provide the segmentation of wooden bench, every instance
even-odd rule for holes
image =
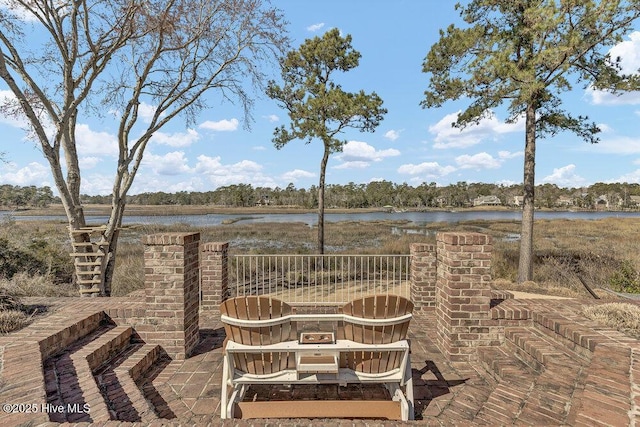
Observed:
[[[292,307],[274,298],[250,296],[227,300],[221,306],[221,317],[227,335],[223,368],[221,411],[221,418],[381,418],[401,420],[413,419],[413,394],[409,348],[406,336],[414,304],[404,298],[391,295],[378,295],[360,299],[345,305],[340,314],[295,314]],[[344,385],[353,384],[384,384],[393,399],[372,401],[343,401],[329,400],[285,402],[244,402],[242,398],[251,384],[337,384]],[[315,336],[305,333],[297,337],[297,326],[306,322],[332,322],[337,325],[335,333],[327,331]]]

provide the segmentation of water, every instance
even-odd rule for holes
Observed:
[[[457,212],[443,211],[413,212],[403,212],[391,213],[385,212],[329,213],[325,214],[325,222],[358,221],[381,221],[385,220],[404,221],[416,226],[424,225],[428,223],[439,222],[453,223],[474,220],[504,220],[521,221],[521,211],[474,211],[470,210]],[[179,223],[194,226],[209,226],[220,225],[224,223],[263,223],[267,222],[290,223],[300,222],[313,227],[317,222],[317,213],[295,213],[289,214],[269,213],[267,214],[214,214],[192,215],[149,215],[145,216],[139,215],[126,216],[122,219],[124,224],[149,224],[170,225]],[[535,219],[582,219],[591,220],[614,217],[625,218],[640,218],[640,212],[584,212],[552,211],[535,213]],[[12,216],[16,221],[34,221],[49,220],[66,222],[66,216],[49,215],[51,216]],[[108,220],[108,216],[97,216],[87,215],[87,223],[104,224]],[[0,220],[12,214],[3,210],[0,214]]]

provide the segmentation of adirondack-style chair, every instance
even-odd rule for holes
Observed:
[[[365,319],[393,319],[412,313],[414,305],[410,300],[396,295],[372,295],[352,301],[342,307],[342,313],[349,316]],[[387,323],[382,325],[355,323],[346,319],[338,329],[338,338],[364,344],[388,344],[401,341],[406,339],[409,326],[410,318],[405,319],[398,323]],[[368,351],[364,352],[341,352],[341,366],[349,368],[359,372],[375,374],[387,372],[399,367],[402,360],[402,351]]]
[[[296,339],[296,324],[289,319],[283,317],[293,313],[292,307],[278,299],[262,296],[248,296],[226,300],[220,306],[221,314],[237,319],[248,320],[262,320],[277,319],[274,324],[267,326],[253,326],[249,323],[243,326],[233,325],[228,323],[224,324],[226,336],[225,346],[228,341],[251,346],[265,346],[284,342]],[[234,353],[234,366],[238,369],[249,374],[265,375],[278,372],[290,368],[295,368],[295,361],[292,353],[283,352],[243,353]]]
[[[377,296],[354,301],[346,305],[341,314],[294,314],[291,307],[277,299],[265,297],[240,297],[225,301],[221,306],[221,318],[227,334],[223,371],[221,417],[256,418],[331,418],[383,418],[403,420],[413,419],[413,397],[409,351],[406,335],[413,305],[404,298],[389,296]],[[243,402],[243,397],[250,384],[331,384],[345,385],[350,383],[367,384],[384,384],[390,392],[393,400],[365,401],[343,401]],[[303,322],[332,322],[339,325],[336,331],[338,339],[329,343],[309,344],[296,339],[296,325]],[[228,387],[232,388],[232,396],[228,397]]]

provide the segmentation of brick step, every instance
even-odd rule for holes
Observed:
[[[94,403],[93,401],[89,402],[88,398],[95,398],[100,396],[99,392],[91,396],[83,394],[84,387],[89,389],[97,388],[86,360],[74,361],[72,356],[79,351],[115,328],[115,324],[102,321],[102,316],[96,317],[95,315],[88,318],[90,322],[82,321],[68,327],[43,341],[55,343],[57,347],[63,346],[61,350],[44,361],[43,366],[47,404],[56,410],[47,411],[51,422],[93,422],[94,409],[98,410],[101,404],[97,400],[96,407],[89,407],[90,411],[84,411],[84,405]],[[61,411],[56,409],[65,408]],[[54,337],[59,337],[53,341]],[[68,405],[72,408],[71,412]],[[81,376],[84,371],[85,375]]]
[[[439,419],[446,419],[451,425],[470,425],[489,397],[493,389],[496,385],[492,378],[487,380],[492,386],[477,386],[465,385],[463,391],[457,394],[443,410],[437,414]]]
[[[489,347],[480,347],[477,349],[479,360],[487,372],[497,381],[516,381],[520,378],[534,376],[536,372],[520,360],[507,352],[501,347],[487,346]]]
[[[586,426],[634,425],[637,415],[637,397],[638,390],[637,381],[640,364],[634,350],[613,344],[597,345],[590,363],[584,370],[584,381],[575,394],[574,402],[567,420],[567,425]]]
[[[115,419],[120,421],[133,422],[150,422],[158,420],[160,411],[153,406],[152,401],[153,396],[146,396],[142,387],[147,373],[154,364],[165,354],[159,345],[145,344],[132,344],[132,345],[122,352],[100,371],[96,373],[96,377],[101,385],[105,397]]]
[[[474,424],[504,425],[513,423],[535,385],[537,372],[501,346],[502,347],[479,347],[478,352],[479,360],[485,368],[498,382],[474,418]]]
[[[580,362],[564,354],[559,354],[554,357],[550,356],[544,366],[544,370],[536,379],[535,387],[524,404],[517,421],[529,425],[567,425],[567,419],[576,397],[584,385],[586,369]]]
[[[43,360],[65,351],[76,349],[81,347],[103,333],[112,328],[115,327],[115,323],[101,311],[99,311],[82,316],[80,320],[74,319],[70,322],[65,319],[57,319],[54,323],[56,330],[39,340],[39,345]]]
[[[534,327],[506,327],[505,332],[505,344],[499,349],[480,349],[479,354],[481,359],[492,372],[497,373],[501,381],[478,414],[476,421],[480,423],[497,424],[511,424],[515,422],[530,425],[559,425],[566,424],[575,399],[584,385],[587,362],[548,335]],[[513,368],[519,365],[514,360],[524,364],[529,370],[519,373]]]
[[[129,346],[132,335],[132,328],[129,326],[118,326],[102,335],[101,337],[86,345],[71,355],[71,359],[75,367],[78,381],[85,402],[89,405],[91,410],[90,415],[92,422],[101,422],[111,420],[113,415],[110,410],[94,377],[94,372],[107,363],[116,355]]]
[[[552,339],[559,344],[560,348],[567,350],[585,362],[590,360],[595,349],[598,345],[609,340],[607,334],[603,334],[596,331],[592,328],[583,325],[556,313],[542,312],[537,312],[532,315],[533,325],[536,329]]]
[[[551,361],[563,357],[568,357],[567,350],[561,348],[562,345],[547,335],[533,327],[509,327],[505,329],[505,350],[516,355],[525,363],[537,372],[544,372],[544,366]]]
[[[531,392],[535,385],[535,376],[531,374],[527,374],[518,381],[513,379],[509,381],[503,381],[497,385],[488,397],[486,401],[473,420],[473,425],[513,425],[518,418],[522,407],[528,399]]]

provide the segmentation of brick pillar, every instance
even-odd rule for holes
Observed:
[[[202,295],[201,310],[206,311],[219,311],[219,307],[222,302],[228,298],[228,242],[213,242],[203,244],[202,248],[201,267],[201,291]]]
[[[143,237],[145,272],[145,320],[140,331],[143,339],[147,342],[162,345],[168,355],[175,359],[181,360],[188,357],[198,343],[199,337],[198,316],[199,302],[199,251],[200,233],[163,233]]]
[[[436,246],[432,244],[414,243],[410,245],[411,265],[411,299],[414,304],[416,310],[430,310],[435,307],[436,299]]]
[[[492,341],[488,325],[491,294],[490,284],[491,280],[490,270],[492,246],[492,240],[490,236],[477,233],[450,233],[437,233],[437,258],[436,311],[438,338],[437,343],[441,351],[452,361],[472,361],[477,359],[477,346],[497,344]]]

